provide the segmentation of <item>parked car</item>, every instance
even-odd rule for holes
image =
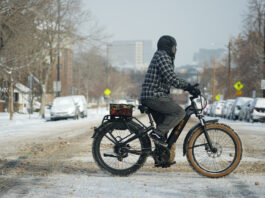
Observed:
[[[208,116],[209,114],[210,116],[210,112],[211,104],[207,104],[206,108],[203,110],[203,114]]]
[[[231,119],[236,120],[238,119],[239,113],[244,103],[245,103],[249,100],[251,100],[251,98],[247,97],[237,97],[232,106],[231,113]]]
[[[118,99],[118,104],[127,104],[127,101],[124,99],[120,99],[119,101]]]
[[[250,108],[249,121],[251,122],[260,121],[264,122],[265,120],[265,98],[255,98],[253,102],[251,104]]]
[[[79,110],[78,105],[74,102],[73,98],[69,97],[58,97],[54,99],[54,100],[50,110],[51,120],[65,119],[70,118],[78,119],[79,117]]]
[[[227,99],[227,101],[226,99],[222,109],[222,113],[221,117],[226,118],[227,113],[229,105],[231,105],[234,101],[234,99]]]
[[[218,101],[216,107],[215,105],[214,116],[218,116],[221,117],[222,115],[222,109],[224,105],[225,101]]]
[[[246,118],[247,113],[248,109],[253,101],[253,99],[248,100],[245,104],[244,103],[239,113],[238,118],[240,120],[245,120]]]
[[[130,104],[135,106],[139,105],[139,104],[138,100],[132,99],[128,99],[126,100],[127,104]]]
[[[71,98],[75,101],[73,102],[77,104],[79,109],[80,117],[83,117],[81,118],[87,117],[87,108],[88,106],[85,96],[81,95],[74,95],[70,96],[65,96]]]
[[[226,109],[226,113],[225,118],[230,119],[231,119],[232,115],[232,111],[233,103],[235,102],[231,102],[230,104],[229,102],[226,108],[228,109]]]
[[[216,101],[212,104],[211,105],[210,112],[210,116],[212,116],[213,118],[214,114],[215,106],[217,105],[217,101]]]

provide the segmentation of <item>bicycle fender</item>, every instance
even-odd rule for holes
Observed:
[[[105,129],[107,127],[111,127],[111,124],[113,124],[109,121],[103,123],[98,127],[94,127],[94,131],[92,137],[90,138],[95,138],[96,135],[102,131],[102,129]]]
[[[195,131],[199,128],[201,127],[201,123],[198,123],[190,129],[186,136],[184,140],[183,147],[183,156],[185,156],[187,151],[186,148],[186,146],[190,137],[194,131]],[[218,121],[218,119],[213,119],[215,120],[209,120],[205,121],[205,125],[215,123],[219,122]]]

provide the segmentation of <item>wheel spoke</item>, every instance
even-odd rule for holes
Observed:
[[[101,141],[100,148],[100,152],[103,157],[102,158],[105,164],[110,167],[114,169],[121,170],[127,169],[136,164],[137,164],[141,153],[142,153],[141,144],[139,140],[140,139],[136,139],[129,143],[129,144],[118,147],[117,145],[121,144],[124,140],[131,136],[133,134],[128,130],[115,130],[113,131],[105,134],[102,139]],[[109,145],[109,141],[111,142]]]

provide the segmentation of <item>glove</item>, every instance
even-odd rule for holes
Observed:
[[[196,87],[199,85],[195,84],[197,85],[195,86],[188,84],[188,85],[184,90],[189,92],[191,95],[196,96],[200,95],[201,94],[200,90]]]

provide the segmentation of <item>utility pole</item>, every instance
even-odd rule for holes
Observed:
[[[61,78],[60,80],[60,19],[61,21],[60,16],[60,0],[57,1],[58,5],[58,41],[57,46],[58,44],[57,51],[57,57],[58,61],[57,68],[57,91],[56,96],[58,97],[60,96],[61,86],[58,84],[62,84],[60,82]]]
[[[228,84],[227,86],[228,90],[228,94],[227,98],[230,99],[232,98],[231,89],[231,41],[229,41],[228,48],[228,78],[227,82]]]
[[[215,80],[216,66],[216,58],[214,55],[213,62],[213,66],[212,81],[212,105],[214,103],[215,97]]]

